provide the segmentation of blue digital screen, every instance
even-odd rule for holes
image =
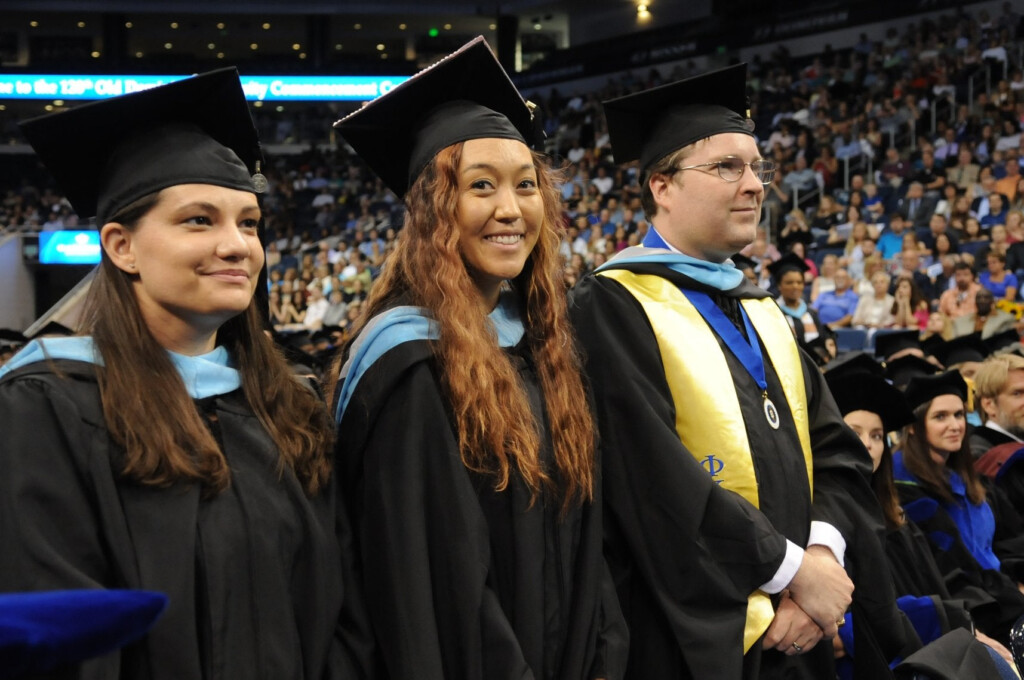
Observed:
[[[140,91],[186,78],[188,75],[94,75],[24,74],[20,75],[0,74],[0,99],[89,100],[107,98]],[[240,80],[248,101],[368,101],[386,93],[409,78],[404,76],[241,76]]]
[[[39,233],[39,263],[46,264],[87,265],[100,263],[101,257],[101,248],[98,230],[94,231],[45,231]]]

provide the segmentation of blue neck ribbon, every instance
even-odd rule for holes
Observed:
[[[725,343],[748,372],[763,394],[767,394],[767,387],[765,367],[759,341],[746,313],[740,305],[740,310],[747,336],[746,340],[733,323],[706,293],[680,288],[682,292],[716,333]]]

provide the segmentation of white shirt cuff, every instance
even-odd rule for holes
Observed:
[[[804,552],[798,545],[787,539],[787,545],[786,554],[782,563],[771,580],[760,586],[759,590],[769,594],[775,594],[787,587],[798,571],[802,563]]]
[[[828,523],[820,521],[812,521],[807,545],[823,545],[831,550],[840,566],[845,566],[844,560],[846,545],[845,540],[841,534],[835,527]]]

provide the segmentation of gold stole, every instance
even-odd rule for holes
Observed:
[[[717,484],[738,494],[759,508],[758,486],[744,419],[729,368],[716,336],[697,310],[674,284],[659,276],[634,273],[623,269],[610,269],[599,274],[620,282],[641,303],[657,339],[676,413],[676,430],[681,441]],[[801,361],[791,328],[774,300],[767,298],[740,301],[779,378],[797,429],[809,481],[813,480],[807,401]],[[749,596],[744,634],[744,654],[748,651],[767,629],[775,616],[769,595],[757,590]],[[750,417],[764,417],[758,412]]]

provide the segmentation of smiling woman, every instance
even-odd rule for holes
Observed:
[[[140,644],[83,664],[80,677],[176,678],[231,677],[322,678],[345,658],[334,635],[342,600],[341,565],[330,458],[331,426],[326,410],[313,391],[296,381],[263,331],[265,315],[255,295],[265,259],[259,238],[259,145],[235,69],[228,69],[28,122],[24,131],[81,216],[96,215],[101,228],[102,260],[89,292],[84,335],[32,343],[0,373],[0,542],[0,591],[88,588],[132,588],[165,592],[171,601],[164,616]],[[96,173],[80,171],[85,158],[97,168]]]
[[[624,638],[614,593],[604,569],[595,437],[566,313],[559,254],[559,199],[552,171],[528,146],[533,128],[530,111],[482,39],[478,39],[336,125],[348,142],[407,204],[408,213],[396,247],[373,288],[343,356],[335,398],[338,461],[344,471],[345,495],[358,535],[366,596],[387,676],[393,679],[466,680],[535,677],[587,680],[620,676]]]

